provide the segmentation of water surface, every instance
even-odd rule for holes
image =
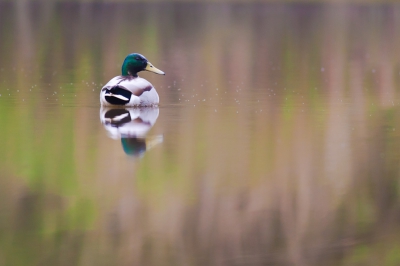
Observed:
[[[281,5],[277,4],[102,4],[42,3],[0,3],[0,140],[0,265],[400,265],[400,197],[399,193],[400,127],[399,91],[400,75],[400,9],[396,6]],[[99,103],[99,92],[103,84],[118,74],[124,57],[131,52],[141,52],[157,67],[166,72],[166,77],[144,72],[141,76],[157,87],[161,100],[159,109],[102,110]]]

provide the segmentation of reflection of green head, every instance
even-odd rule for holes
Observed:
[[[139,138],[121,138],[121,141],[124,152],[128,155],[135,156],[139,156],[143,155],[146,151],[146,144],[145,139]]]
[[[148,61],[143,55],[136,53],[132,53],[127,56],[124,61],[122,67],[122,75],[124,76],[131,75],[136,77],[138,72],[145,70]]]

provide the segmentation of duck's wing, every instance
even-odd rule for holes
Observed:
[[[125,76],[117,76],[108,82],[102,89],[102,91],[105,90],[110,90],[114,88],[118,88],[127,90],[128,91],[133,95],[137,96],[138,97],[142,95],[145,91],[149,91],[153,89],[153,87],[151,83],[144,79],[139,77]]]

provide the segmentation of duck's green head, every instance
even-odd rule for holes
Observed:
[[[132,76],[137,77],[137,73],[141,71],[148,71],[153,72],[157,74],[165,75],[166,74],[162,71],[153,66],[143,55],[136,53],[132,53],[127,56],[124,61],[122,67],[122,75],[125,76],[131,75]]]

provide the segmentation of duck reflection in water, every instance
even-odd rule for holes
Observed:
[[[110,138],[115,139],[121,139],[121,143],[124,151],[127,155],[138,157],[143,156],[146,151],[163,141],[163,136],[161,135],[149,137],[146,138],[147,133],[153,126],[158,118],[159,112],[158,107],[127,108],[109,107],[101,107],[100,112],[100,119],[106,130]]]

